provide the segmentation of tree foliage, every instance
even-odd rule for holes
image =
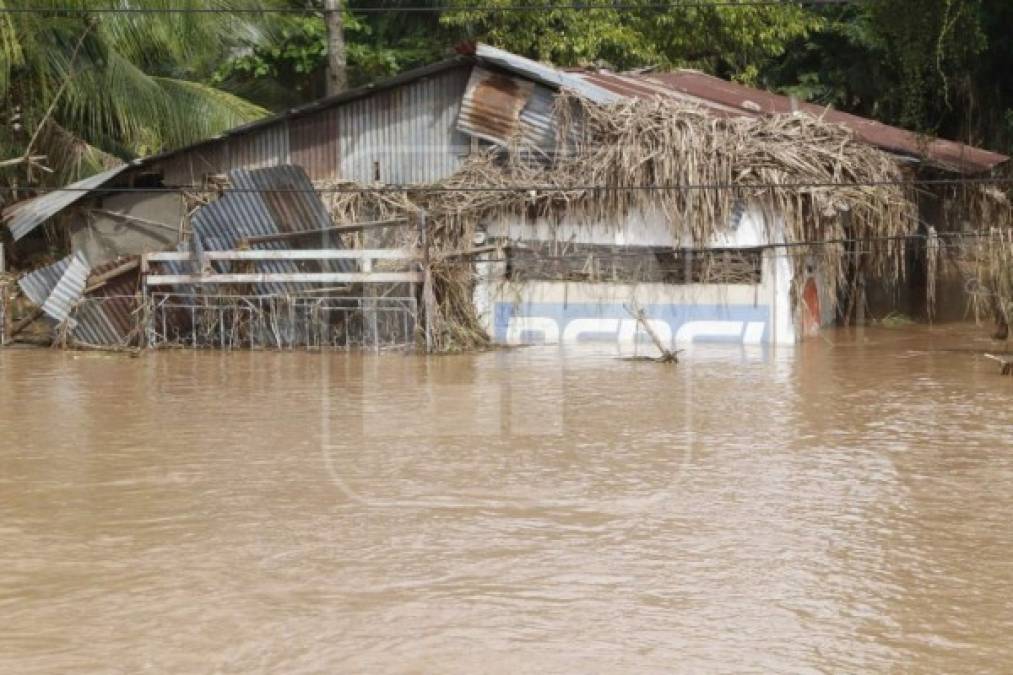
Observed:
[[[449,12],[440,19],[444,25],[457,27],[469,34],[511,51],[564,66],[605,64],[620,69],[649,65],[694,67],[723,76],[752,81],[766,60],[781,55],[790,42],[819,29],[823,21],[820,16],[799,6],[680,6],[676,3],[665,9],[657,9],[657,3],[650,0],[625,1],[622,8],[554,9],[559,3],[552,0],[536,0],[525,5],[545,5],[545,11],[513,12],[490,9]],[[516,5],[512,0],[493,0],[482,7]],[[474,4],[467,0],[454,0],[454,4],[464,8]],[[645,4],[644,10],[630,9],[631,5]]]
[[[830,7],[719,5],[658,7],[653,0],[624,1],[623,8],[560,9],[556,0],[531,0],[541,11],[497,11],[518,4],[512,0],[485,0],[479,10],[468,0],[349,0],[345,20],[350,82],[354,86],[443,58],[457,41],[481,40],[526,56],[564,66],[607,66],[615,69],[692,67],[926,132],[954,137],[1001,150],[1013,147],[1013,42],[1013,4],[1007,0],[875,0]],[[274,110],[322,96],[327,49],[322,14],[268,15],[230,14],[227,10],[254,5],[321,10],[323,0],[119,0],[117,7],[222,9],[224,13],[105,14],[87,10],[111,5],[105,0],[0,0],[0,8],[50,9],[44,12],[0,14],[0,89],[4,96],[0,159],[22,156],[29,143],[61,171],[54,181],[99,168],[114,158],[126,158],[192,142]],[[420,13],[396,11],[421,2],[455,9]],[[389,3],[391,12],[359,13],[355,8]],[[24,168],[5,169],[13,177]]]
[[[513,11],[514,0],[448,0],[455,8],[433,13],[398,13],[403,5],[418,6],[418,0],[387,0],[391,13],[354,13],[360,3],[375,7],[377,0],[350,0],[346,22],[352,85],[436,60],[459,40],[480,40],[529,57],[567,67],[603,66],[615,69],[688,67],[784,92],[930,134],[946,135],[1001,149],[1013,143],[1013,80],[1005,75],[1013,70],[1013,44],[1008,33],[1013,21],[1013,4],[1007,0],[871,0],[834,6],[760,5],[673,6],[659,10],[654,0],[633,0],[618,8],[561,9],[555,0],[533,0],[524,6],[544,6],[544,10]],[[325,38],[322,18],[311,15],[289,23],[278,40],[250,50],[219,69],[216,82],[269,107],[282,107],[320,96],[325,59]]]
[[[109,7],[109,3],[90,0],[0,0],[0,8],[50,11],[0,13],[0,91],[3,95],[3,124],[0,128],[0,145],[5,159],[23,156],[31,144],[31,153],[47,155],[46,163],[57,170],[54,179],[63,180],[96,170],[118,158],[127,158],[193,142],[262,115],[263,108],[207,84],[210,68],[236,45],[263,39],[268,34],[249,20],[251,15],[166,13],[141,14],[88,12],[90,7]],[[161,9],[179,7],[232,9],[238,4],[233,0],[124,0],[116,6]],[[7,169],[8,179],[16,179],[25,166]]]
[[[1013,24],[1013,4],[1005,0],[875,0],[821,11],[824,28],[794,43],[779,62],[770,64],[759,79],[767,86],[788,91],[813,101],[841,108],[925,133],[953,137],[999,149],[1010,149],[1013,113],[1013,80],[1005,76],[1013,66],[1013,49],[1008,28]]]
[[[271,40],[250,47],[221,65],[214,74],[214,83],[271,108],[284,108],[323,96],[327,54],[326,28],[322,16],[313,14],[277,18],[278,27]],[[360,4],[376,7],[376,0],[355,1],[349,3],[344,16],[345,36],[350,87],[356,86],[443,58],[459,36],[458,32],[441,25],[438,13],[355,13],[354,8]],[[298,0],[289,0],[289,7],[307,7]],[[315,0],[309,6],[322,10],[322,0]],[[421,6],[417,0],[412,0],[409,4],[413,7]],[[396,10],[400,3],[391,3],[391,7]]]

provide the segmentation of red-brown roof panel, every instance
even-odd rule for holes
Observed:
[[[858,116],[804,102],[794,102],[789,97],[735,83],[695,71],[682,70],[666,73],[654,73],[646,75],[624,75],[600,72],[578,74],[582,78],[620,95],[641,98],[664,96],[701,105],[720,115],[736,115],[785,114],[800,110],[834,123],[848,127],[860,140],[892,152],[921,158],[930,163],[948,170],[969,174],[986,172],[1009,160],[1007,156],[949,140],[928,138],[910,131]]]

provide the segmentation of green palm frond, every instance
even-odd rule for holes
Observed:
[[[225,13],[87,13],[87,9],[114,4],[126,7],[227,9],[252,6],[251,0],[101,0],[0,0],[0,8],[79,9],[81,13],[53,12],[0,13],[0,87],[7,110],[19,113],[19,125],[0,130],[0,149],[9,154],[23,153],[35,129],[51,124],[65,132],[65,148],[76,148],[68,165],[79,167],[82,173],[102,165],[104,152],[127,158],[190,143],[264,115],[266,111],[235,96],[201,83],[226,56],[271,34],[275,28],[265,15]],[[258,6],[270,5],[283,0],[257,0]],[[49,134],[50,142],[60,136]],[[51,116],[46,114],[55,101]]]
[[[223,130],[260,118],[268,114],[267,110],[231,94],[201,83],[185,80],[159,77],[153,79],[163,92],[166,106],[163,110],[163,135],[173,141],[170,145],[183,145],[218,134]]]

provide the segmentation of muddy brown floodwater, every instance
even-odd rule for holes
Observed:
[[[160,352],[139,358],[42,350],[0,350],[0,672],[124,672],[714,672],[1001,671],[1013,663],[1013,380],[998,375],[995,363],[956,348],[988,349],[982,330],[963,328],[838,332],[795,349],[694,348],[677,367],[618,361],[605,351],[538,348],[460,356]]]

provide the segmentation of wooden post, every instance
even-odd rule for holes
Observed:
[[[347,87],[347,69],[342,7],[340,0],[325,0],[325,8],[324,17],[327,30],[327,55],[326,96],[334,96],[344,91]]]
[[[433,284],[427,225],[427,213],[423,210],[419,217],[420,239],[422,247],[423,283],[423,294],[426,349],[427,353],[431,353],[433,349],[432,323],[436,305]]]
[[[139,282],[141,290],[141,323],[143,324],[140,331],[139,343],[139,348],[143,349],[150,345],[150,335],[152,331],[153,309],[149,302],[148,291],[146,280],[149,270],[148,253],[142,253],[139,262]]]
[[[9,335],[10,317],[9,295],[6,282],[0,281],[0,347],[5,345]],[[0,243],[0,275],[4,274],[6,269],[5,264],[5,247],[3,243]]]
[[[0,323],[0,347],[5,346],[9,332],[10,320],[10,308],[9,295],[6,283],[0,283]],[[0,245],[0,251],[2,251],[2,245]]]

